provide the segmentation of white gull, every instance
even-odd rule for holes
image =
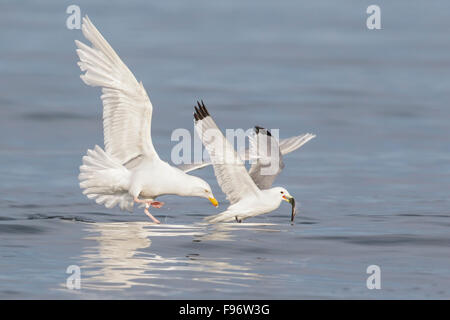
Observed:
[[[217,202],[208,183],[198,177],[192,176],[160,159],[153,145],[150,133],[153,108],[142,82],[138,82],[132,73],[92,23],[87,16],[83,18],[82,30],[84,37],[92,43],[91,47],[79,41],[75,41],[79,58],[78,64],[83,72],[81,79],[88,85],[102,88],[104,142],[105,150],[97,146],[92,150],[87,150],[87,155],[83,157],[83,164],[80,168],[80,187],[84,189],[83,194],[110,209],[118,204],[121,210],[132,211],[135,202],[145,205],[145,213],[156,223],[160,222],[147,210],[151,206],[158,208],[164,204],[155,200],[158,196],[170,194],[182,196],[194,196],[208,199],[217,207]]]
[[[202,101],[195,107],[194,118],[194,126],[202,142],[209,154],[219,186],[226,195],[230,205],[227,210],[214,216],[206,218],[206,221],[212,223],[234,221],[240,222],[245,219],[270,212],[278,208],[283,200],[289,202],[292,207],[291,221],[295,214],[295,200],[284,187],[275,187],[263,190],[259,188],[246,169],[244,163],[239,155],[217,126]]]

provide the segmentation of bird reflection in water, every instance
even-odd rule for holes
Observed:
[[[176,289],[177,280],[219,284],[242,286],[248,286],[248,281],[261,279],[261,275],[251,272],[251,266],[231,264],[231,258],[206,258],[197,253],[186,253],[185,241],[232,241],[232,230],[243,229],[242,225],[232,224],[224,224],[212,226],[202,225],[150,225],[146,222],[115,222],[113,223],[99,223],[89,224],[87,230],[90,234],[85,240],[94,241],[94,245],[84,249],[81,264],[83,289],[102,290],[119,290],[139,286],[152,287],[161,294],[161,288],[167,288]],[[166,252],[173,252],[170,257],[166,253],[164,257],[156,252],[164,250]],[[177,237],[172,242],[166,237]],[[255,224],[249,224],[248,228],[255,228]],[[159,244],[152,246],[152,240]],[[157,239],[163,236],[167,239]]]
[[[264,223],[247,223],[243,224],[233,223],[220,223],[216,224],[211,224],[208,229],[201,233],[195,234],[195,241],[205,241],[209,240],[220,241],[234,241],[233,236],[233,232],[240,231],[268,232],[280,232],[280,230],[275,229],[266,227],[276,226],[276,224]]]

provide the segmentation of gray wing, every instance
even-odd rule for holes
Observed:
[[[314,134],[309,133],[301,135],[292,137],[285,139],[281,139],[279,143],[280,148],[280,152],[284,155],[293,151],[294,151],[299,148],[312,139],[317,136]]]
[[[271,135],[270,131],[264,128],[256,126],[255,129],[255,135],[251,141],[251,148],[247,149],[240,153],[241,159],[245,161],[254,161],[249,171],[250,176],[257,186],[261,189],[270,189],[276,178],[281,172],[285,166],[283,162],[283,155],[296,150],[315,137],[316,135],[309,133],[280,140],[280,143]],[[200,164],[188,164],[177,166],[185,172],[193,171],[211,165],[211,162],[206,161]],[[266,149],[262,150],[257,148],[259,143],[263,146],[267,145]],[[272,160],[272,154],[276,155],[278,151],[278,157],[274,156]],[[273,168],[271,167],[273,161]],[[257,159],[256,161],[252,159]]]
[[[257,161],[251,165],[249,173],[257,186],[261,189],[267,189],[271,188],[276,178],[281,172],[285,166],[283,162],[283,155],[296,150],[315,137],[314,134],[309,133],[285,139],[281,139],[279,142],[271,135],[270,131],[264,128],[256,126],[255,129],[255,137],[251,141],[251,147],[250,154],[256,155]]]
[[[269,189],[272,185],[277,176],[278,176],[284,167],[284,165],[278,141],[271,135],[270,131],[257,126],[255,129],[255,133],[252,139],[250,139],[250,153],[257,160],[250,166],[249,174],[257,186],[261,189]]]

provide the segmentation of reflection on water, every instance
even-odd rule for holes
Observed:
[[[253,231],[272,232],[279,232],[280,230],[269,228],[262,228],[265,227],[272,226],[276,226],[276,224],[266,223],[246,223],[242,224],[232,223],[222,223],[218,224],[210,225],[208,230],[204,232],[195,234],[195,241],[204,241],[208,240],[225,241],[234,241],[232,231],[241,230],[239,231],[249,230]]]
[[[224,224],[212,226],[202,225],[153,225],[146,222],[116,222],[89,224],[87,230],[90,235],[84,239],[95,241],[93,246],[86,248],[81,258],[82,280],[83,289],[110,290],[129,288],[135,286],[143,286],[159,288],[170,286],[170,282],[163,282],[159,280],[185,280],[188,276],[190,281],[241,286],[248,286],[243,280],[254,280],[261,279],[262,275],[252,272],[251,266],[234,264],[228,257],[214,257],[214,259],[205,258],[196,253],[180,255],[177,251],[181,243],[186,243],[186,237],[191,238],[193,242],[223,240],[231,241],[233,236],[232,230],[247,230],[252,229],[261,231],[274,232],[278,231],[271,229],[263,229],[270,224]],[[174,254],[162,256],[152,242],[156,239],[165,245],[164,252],[171,251],[166,247],[173,247]],[[169,241],[169,238],[184,237],[181,241]]]

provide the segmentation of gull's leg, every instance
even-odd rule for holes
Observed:
[[[134,197],[134,201],[137,203],[141,203],[146,204],[150,201],[146,200],[142,200],[137,197]]]
[[[144,211],[145,213],[154,223],[159,224],[160,224],[160,221],[153,216],[148,210],[147,204],[146,207]]]
[[[155,201],[151,200],[141,200],[137,198],[139,197],[134,197],[134,201],[138,203],[141,203],[145,204],[145,209],[144,211],[147,216],[155,223],[160,224],[160,221],[153,216],[149,211],[148,209],[152,203]],[[160,206],[158,207],[160,207],[164,204],[162,203],[157,202],[157,206],[159,204]]]
[[[238,216],[235,216],[236,222],[238,223],[242,223],[242,219],[238,219]]]

